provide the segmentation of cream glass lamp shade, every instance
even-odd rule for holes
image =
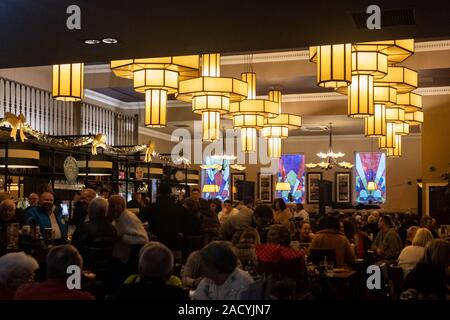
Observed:
[[[256,99],[256,73],[251,72],[241,73],[241,80],[247,82],[248,88],[247,100],[248,99]]]
[[[423,111],[419,110],[421,111],[409,112],[405,113],[405,120],[411,125],[418,125],[423,123],[424,121],[424,115]]]
[[[395,148],[391,148],[387,149],[387,156],[390,157],[400,157],[402,154],[402,136],[400,135],[396,135],[396,144]]]
[[[185,56],[174,56],[150,58],[114,60],[110,62],[110,67],[115,76],[129,79],[133,79],[133,75],[135,71],[145,69],[163,69],[178,72],[180,80],[185,80],[191,78],[198,77],[199,73],[199,55],[187,55]]]
[[[149,89],[163,89],[167,90],[171,94],[177,92],[179,76],[178,72],[164,69],[142,69],[134,72],[133,79],[133,84],[135,91],[140,92],[144,92]]]
[[[385,105],[383,104],[375,104],[374,107],[374,115],[369,117],[365,117],[365,135],[368,136],[382,136],[386,135],[386,116]]]
[[[291,191],[291,185],[287,182],[277,182],[276,187],[275,185],[275,190],[278,191]]]
[[[390,86],[397,89],[397,95],[411,91],[417,88],[418,84],[418,73],[415,71],[406,67],[398,66],[389,66],[388,69],[388,74],[384,77],[380,79],[376,80],[376,86]]]
[[[262,134],[264,138],[277,137],[282,139],[286,139],[288,136],[288,128],[283,126],[267,126],[262,129]]]
[[[271,137],[269,138],[268,139],[268,156],[271,158],[281,158],[282,148],[281,142],[282,144],[281,138],[275,137]]]
[[[256,151],[257,139],[257,129],[252,127],[244,127],[242,128],[241,129],[241,150],[244,152],[254,152]]]
[[[405,112],[403,108],[398,106],[394,106],[392,107],[387,107],[386,110],[386,122],[400,123],[405,121]]]
[[[352,80],[351,77],[351,44],[335,44],[333,45],[325,45],[317,47],[317,85],[324,87],[336,88],[343,86],[348,86]]]
[[[167,96],[168,92],[166,90],[154,89],[150,89],[145,91],[145,126],[148,127],[159,128],[166,127],[167,123]]]
[[[202,137],[203,141],[211,141],[218,140],[220,137],[220,112],[208,111],[202,113],[202,129],[203,134]]]
[[[405,110],[405,112],[413,112],[418,111],[422,109],[422,96],[418,94],[411,92],[407,92],[409,93],[399,94],[397,97],[397,105],[403,107]]]
[[[206,111],[215,111],[224,114],[228,112],[230,105],[230,101],[229,97],[222,95],[211,94],[211,95],[194,96],[192,100],[192,111],[196,113],[202,113]]]
[[[387,40],[367,42],[362,42],[353,44],[354,50],[379,51],[387,54],[388,58],[388,62],[390,65],[398,63],[403,61],[409,57],[414,53],[414,39],[402,39],[398,40]]]
[[[386,123],[386,136],[379,137],[379,148],[382,149],[386,149],[395,148],[396,146],[396,133],[395,128],[396,130],[396,124],[394,123],[390,122]]]
[[[351,84],[348,88],[348,117],[368,117],[374,115],[373,79],[373,75],[353,75]]]
[[[410,132],[409,125],[410,124],[406,122],[402,122],[400,123],[396,123],[396,134],[399,135],[408,135]]]
[[[72,64],[67,64],[53,65],[52,97],[57,100],[64,101],[82,101],[84,94],[84,63],[74,63]]]
[[[388,62],[387,55],[383,53],[375,51],[352,51],[352,74],[369,74],[373,75],[375,79],[382,78],[387,74],[388,68]]]
[[[387,86],[378,86],[376,82],[375,81],[374,90],[374,103],[381,103],[385,105],[385,106],[389,106],[396,105],[397,103],[397,91],[395,88]]]
[[[277,90],[270,90],[268,93],[268,100],[273,101],[279,103],[279,113],[281,113],[282,98],[282,94],[281,91]]]
[[[262,128],[264,125],[264,116],[256,114],[240,114],[233,116],[233,126],[236,128],[251,127],[258,128]]]

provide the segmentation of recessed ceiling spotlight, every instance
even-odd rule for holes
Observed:
[[[104,38],[102,41],[103,43],[108,44],[115,44],[119,41],[117,39],[113,38]]]
[[[98,44],[102,41],[95,39],[88,39],[84,41],[85,44],[92,45]]]

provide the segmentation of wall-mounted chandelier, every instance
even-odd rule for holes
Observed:
[[[329,124],[329,147],[327,152],[320,152],[316,155],[323,160],[318,163],[309,163],[304,166],[310,169],[318,167],[324,170],[329,170],[336,166],[345,169],[350,169],[354,166],[352,163],[344,161],[338,162],[338,158],[339,159],[345,156],[345,154],[341,152],[334,152],[332,142],[332,123]]]

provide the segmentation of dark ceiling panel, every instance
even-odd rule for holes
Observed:
[[[405,0],[376,0],[382,11],[405,9],[413,9],[415,24],[386,27],[379,30],[358,29],[353,18],[353,13],[362,12],[374,1],[358,0],[336,1],[325,0],[305,1],[280,0],[269,2],[257,0],[184,0],[166,1],[130,0],[126,1],[98,0],[1,0],[0,5],[0,68],[24,66],[49,65],[54,63],[107,61],[112,59],[189,54],[205,52],[250,52],[305,47],[316,44],[412,37],[417,39],[434,38],[444,38],[450,36],[449,1],[419,1],[415,4]],[[66,28],[66,7],[75,3],[81,7],[81,30],[71,31]],[[120,40],[116,45],[103,44],[91,46],[83,44],[84,39],[99,39],[112,36]]]

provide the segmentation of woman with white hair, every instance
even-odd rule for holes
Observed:
[[[399,261],[399,266],[403,269],[404,277],[412,270],[423,257],[425,252],[425,248],[428,243],[433,240],[433,236],[429,230],[425,228],[419,228],[416,233],[412,241],[412,245],[405,247],[400,254],[398,259]]]
[[[32,257],[22,252],[18,252],[14,253],[9,253],[1,257],[0,258],[0,300],[12,300],[17,289],[22,285],[34,281],[34,273],[39,267],[38,262]]]
[[[436,300],[445,300],[447,292],[446,275],[450,266],[450,242],[440,239],[436,239],[429,242],[425,249],[423,260],[417,264],[415,268],[409,273],[405,280],[404,289],[408,290],[401,295],[402,299]]]

